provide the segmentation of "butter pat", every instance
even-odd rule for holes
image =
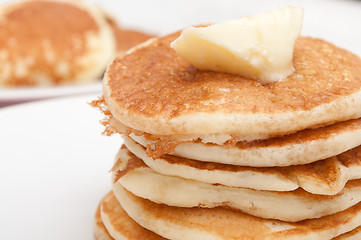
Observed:
[[[171,47],[180,55],[198,69],[216,71],[237,74],[255,79],[264,84],[270,83],[284,79],[294,72],[292,59],[295,42],[301,31],[303,19],[303,8],[289,7],[281,8],[271,11],[204,27],[193,27],[187,28],[182,32],[180,37],[171,43]]]

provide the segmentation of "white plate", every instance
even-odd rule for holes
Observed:
[[[58,97],[73,95],[79,94],[94,93],[100,93],[102,88],[100,80],[99,82],[89,84],[81,85],[74,85],[47,87],[38,87],[22,88],[18,88],[0,89],[0,106],[3,106],[18,103],[29,101]]]
[[[13,107],[5,108],[0,110],[0,187],[1,191],[0,206],[0,239],[57,239],[61,240],[68,239],[93,239],[93,216],[99,200],[111,189],[109,172],[115,155],[122,142],[119,135],[107,137],[101,135],[103,128],[99,123],[103,115],[86,104],[97,97],[95,94],[61,99],[56,99],[23,104]]]

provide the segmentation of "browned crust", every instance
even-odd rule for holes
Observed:
[[[110,220],[110,223],[114,229],[116,231],[126,239],[133,240],[143,239],[152,240],[166,240],[158,235],[144,228],[137,224],[134,220],[130,218],[120,205],[112,192],[105,196],[101,203],[102,212],[106,213]]]
[[[309,110],[326,103],[333,101],[342,96],[346,96],[361,90],[361,59],[355,55],[322,40],[306,37],[300,37],[296,42],[294,54],[294,62],[295,72],[284,81],[263,85],[254,80],[236,75],[197,70],[171,49],[169,45],[180,33],[176,33],[163,37],[149,45],[138,49],[132,53],[122,58],[117,58],[110,66],[107,73],[109,87],[112,100],[116,102],[120,109],[125,109],[133,114],[145,117],[156,117],[160,119],[169,119],[193,113],[210,113],[221,112],[225,114],[234,114],[281,113],[305,110]]]
[[[105,136],[110,136],[116,132],[116,130],[110,126],[110,120],[112,116],[112,115],[105,103],[104,96],[100,96],[99,98],[90,102],[89,105],[97,109],[102,112],[105,116],[100,122],[105,128],[102,134],[107,135]],[[130,133],[131,132],[127,133],[130,134]]]
[[[128,172],[133,170],[137,168],[143,167],[147,167],[147,165],[133,154],[129,151],[127,151],[129,158],[127,162],[127,164],[124,169],[117,170],[121,164],[123,160],[120,158],[117,159],[114,165],[111,170],[111,172],[114,172],[115,178],[114,176],[113,182],[117,182],[120,178],[127,174]],[[126,148],[123,144],[122,149],[126,149]]]
[[[96,212],[94,216],[94,234],[95,240],[113,240],[103,223],[101,218],[100,209],[100,203],[97,208]]]

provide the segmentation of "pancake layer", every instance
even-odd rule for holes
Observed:
[[[353,230],[349,232],[343,234],[333,239],[334,240],[357,240],[361,239],[361,227],[358,227]]]
[[[45,1],[33,0],[12,4],[1,7],[0,38],[0,86],[22,86],[47,85],[88,82],[94,80],[99,79],[109,61],[113,58],[115,47],[114,35],[99,9],[79,1]]]
[[[324,41],[311,38],[300,37],[296,43],[294,53],[294,62],[295,72],[284,81],[262,86],[258,81],[235,75],[197,70],[174,52],[168,44],[180,35],[177,33],[153,40],[131,52],[124,57],[115,59],[109,66],[104,79],[104,94],[105,100],[111,112],[117,120],[134,129],[156,135],[227,135],[234,136],[248,140],[261,139],[293,133],[303,129],[361,117],[361,111],[359,107],[361,100],[361,58]]]
[[[154,158],[158,158],[167,153],[178,156],[208,162],[215,162],[236,165],[259,167],[287,166],[294,165],[305,164],[334,156],[361,145],[361,119],[351,120],[311,130],[304,130],[291,135],[281,137],[248,142],[231,140],[221,144],[214,144],[198,139],[187,141],[180,141],[169,139],[162,140],[162,138],[143,133],[132,132],[131,130],[125,131],[115,119],[110,120],[110,127],[120,133],[127,134],[137,142],[144,146],[150,146],[147,153]],[[168,147],[174,145],[173,149]],[[164,150],[169,148],[169,152]]]
[[[259,217],[276,219],[293,222],[328,215],[342,211],[356,204],[361,201],[361,180],[356,180],[348,183],[340,194],[329,196],[316,195],[305,192],[301,189],[289,192],[260,191],[244,188],[237,188],[204,183],[197,181],[164,175],[155,172],[144,164],[141,160],[124,148],[119,150],[118,159],[113,168],[113,189],[116,194],[118,188],[123,187],[135,195],[152,201],[159,204],[163,204],[180,207],[195,207],[200,206],[206,208],[212,208],[220,206],[240,210],[243,212]]]
[[[100,204],[106,201],[110,205],[114,207],[111,209],[103,209],[102,214],[107,216],[105,217],[114,221],[108,221],[108,228],[113,229],[118,229],[118,236],[125,230],[130,232],[129,235],[134,237],[141,237],[139,238],[124,238],[124,234],[121,238],[117,238],[117,240],[131,240],[148,239],[143,236],[139,236],[139,233],[144,231],[141,226],[138,225],[134,220],[129,217],[123,217],[128,214],[124,212],[118,201],[115,197],[111,191],[106,198],[104,198]],[[105,227],[100,216],[100,206],[99,206],[96,213],[95,218],[95,240],[111,240],[114,239],[110,236]],[[358,240],[360,237],[361,227],[358,227],[353,230],[349,232],[343,234],[337,237],[331,240]],[[130,226],[134,226],[130,229],[126,228],[120,228],[122,227],[117,228],[114,226],[119,224],[119,221],[116,219],[121,219],[123,225]],[[149,239],[166,239],[159,236]]]
[[[344,211],[328,216],[317,219],[303,221],[296,223],[290,223],[273,220],[268,220],[251,216],[243,213],[220,208],[205,209],[203,208],[180,208],[157,204],[147,200],[137,197],[123,189],[118,188],[119,192],[115,194],[118,200],[124,209],[132,219],[142,226],[164,237],[175,240],[200,239],[263,239],[306,240],[331,239],[346,232],[351,231],[361,225],[361,203]]]
[[[282,191],[292,191],[299,187],[306,191],[314,194],[333,195],[341,191],[347,182],[347,181],[361,178],[361,146],[355,148],[336,156],[309,164],[284,167],[263,168],[229,165],[210,162],[202,162],[170,155],[165,155],[154,160],[147,155],[146,149],[127,136],[123,136],[125,146],[134,154],[153,170],[161,174],[184,178],[212,184],[220,184],[233,187],[244,187],[259,190]]]
[[[113,240],[113,239],[110,235],[105,227],[101,218],[101,211],[100,213],[101,202],[98,207],[94,216],[94,234],[95,240]]]

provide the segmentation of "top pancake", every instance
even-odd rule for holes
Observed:
[[[70,83],[88,82],[100,78],[109,62],[114,57],[115,47],[115,37],[100,9],[79,1],[46,1],[36,0],[12,4],[1,7],[0,12],[0,86],[19,86],[52,85]]]
[[[307,128],[360,117],[361,89],[361,59],[349,52],[324,41],[305,37],[300,37],[296,42],[294,54],[294,62],[295,72],[283,81],[265,85],[261,85],[258,81],[236,75],[197,70],[169,47],[170,42],[177,38],[178,33],[150,41],[136,48],[124,57],[115,59],[109,67],[105,76],[104,85],[104,94],[105,100],[111,112],[119,121],[132,128],[157,135],[177,135],[190,134],[207,135],[211,134],[237,136],[247,140],[264,138],[292,133]]]

